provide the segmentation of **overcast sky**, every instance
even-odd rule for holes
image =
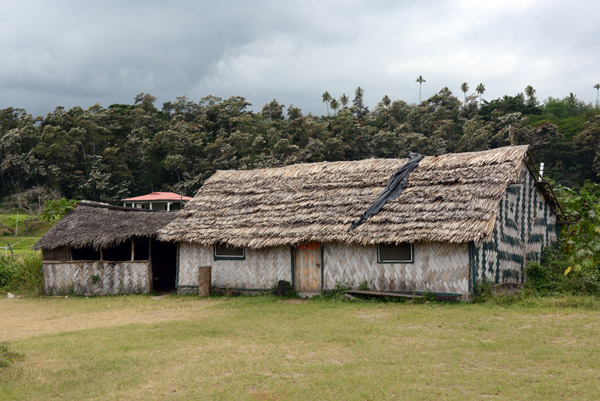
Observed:
[[[147,92],[157,97],[156,107],[183,94],[196,101],[209,94],[221,97],[244,96],[257,110],[274,98],[285,105],[293,104],[305,112],[326,113],[320,96],[326,89],[336,99],[344,92],[352,99],[355,87],[360,86],[365,90],[365,104],[372,108],[384,95],[414,103],[418,101],[419,89],[415,79],[421,74],[426,81],[422,87],[424,100],[447,85],[462,100],[461,83],[468,82],[472,93],[480,81],[487,88],[483,98],[490,100],[507,94],[514,95],[530,84],[536,89],[538,98],[563,97],[572,92],[586,102],[596,102],[596,90],[592,87],[600,81],[600,2],[592,0],[553,1],[549,0],[504,0],[410,1],[394,0],[294,1],[94,1],[22,1],[4,1],[0,11],[0,108],[20,107],[35,115],[50,112],[57,106],[86,108],[94,104],[132,103],[136,93]]]

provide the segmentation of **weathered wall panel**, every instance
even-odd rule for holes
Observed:
[[[211,266],[212,280],[212,286],[220,288],[232,288],[254,290],[272,288],[280,280],[291,281],[291,256],[289,247],[279,247],[263,249],[246,249],[246,255],[245,260],[214,260],[212,248],[190,243],[180,243],[179,256],[178,293],[196,292],[198,276],[198,266]]]
[[[461,294],[467,294],[469,289],[469,252],[467,244],[431,243],[414,243],[414,263],[377,263],[377,246],[366,247],[344,244],[324,244],[324,289],[329,290],[334,289],[337,284],[356,288],[366,282],[368,289],[380,291],[416,292],[427,292]]]
[[[74,293],[80,295],[106,295],[147,293],[151,292],[152,273],[150,263],[146,261],[125,261],[121,262],[97,261],[75,261],[61,262],[43,261],[42,265],[44,277],[44,285],[45,293],[49,295]]]
[[[557,240],[557,233],[556,216],[544,197],[535,184],[535,180],[524,166],[521,177],[521,183],[509,185],[499,205],[499,211],[495,226],[494,235],[491,240],[474,244],[473,261],[475,268],[474,277],[476,281],[485,281],[493,283],[522,283],[524,279],[524,269],[528,261],[539,261],[543,247]]]
[[[460,294],[467,294],[469,282],[469,252],[467,244],[426,243],[418,243],[414,245],[415,262],[407,264],[377,264],[377,250],[375,246],[365,247],[340,244],[324,244],[324,290],[334,289],[337,283],[357,288],[365,281],[370,289],[383,291],[430,292]],[[197,285],[197,266],[208,265],[212,266],[212,286],[224,288],[257,289],[268,289],[274,286],[278,280],[291,281],[291,255],[289,247],[279,247],[260,250],[246,249],[246,260],[222,260],[214,261],[212,249],[195,244],[181,243],[179,254],[179,277],[178,284],[179,292],[195,292]]]

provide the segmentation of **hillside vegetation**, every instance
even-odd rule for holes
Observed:
[[[600,118],[597,110],[571,95],[561,99],[549,98],[541,104],[535,97],[535,90],[528,86],[526,93],[488,101],[476,96],[465,96],[461,101],[446,88],[418,105],[386,97],[371,110],[363,103],[364,90],[358,87],[352,101],[344,94],[335,99],[326,92],[323,96],[325,116],[317,116],[305,113],[293,105],[284,106],[275,100],[265,105],[260,112],[253,112],[245,98],[237,96],[226,99],[209,96],[195,102],[183,96],[165,104],[158,110],[153,95],[140,93],[132,105],[115,104],[106,108],[96,104],[88,109],[59,107],[44,117],[33,117],[24,110],[14,108],[0,109],[0,198],[38,186],[55,191],[67,198],[114,202],[125,197],[160,190],[171,190],[191,196],[216,169],[244,169],[285,165],[294,163],[362,159],[372,157],[405,157],[410,150],[428,155],[482,150],[511,144],[530,144],[535,159],[546,163],[546,176],[569,187],[578,188],[587,180],[598,182],[600,171]],[[486,91],[482,85],[477,89],[480,94]]]

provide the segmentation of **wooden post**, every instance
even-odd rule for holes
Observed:
[[[148,248],[148,266],[149,276],[148,274],[149,280],[149,285],[150,291],[153,291],[154,275],[152,256],[152,237],[149,237]]]
[[[100,248],[100,260],[103,261],[104,259],[103,254],[103,250],[104,249]]]
[[[211,290],[211,266],[200,266],[198,269],[198,295],[202,297],[206,297],[210,296]]]
[[[134,261],[135,259],[135,242],[133,237],[131,240],[131,261]]]

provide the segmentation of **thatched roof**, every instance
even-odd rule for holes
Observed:
[[[73,248],[92,247],[96,249],[109,247],[126,241],[133,237],[155,237],[159,229],[164,227],[174,218],[176,214],[160,211],[152,211],[114,206],[91,202],[81,201],[76,208],[59,221],[34,245],[32,249],[52,249],[64,246],[68,246]]]
[[[189,242],[207,245],[219,243],[256,248],[284,245],[293,245],[307,241],[352,243],[365,245],[386,242],[442,241],[458,243],[490,238],[493,231],[499,203],[508,184],[518,181],[527,153],[527,146],[513,146],[486,151],[425,157],[409,177],[409,185],[399,198],[387,203],[379,213],[354,230],[348,233],[351,222],[359,217],[372,203],[385,187],[389,179],[409,159],[373,159],[358,161],[302,164],[270,169],[218,171],[208,179],[194,197],[160,233],[159,239]]]

